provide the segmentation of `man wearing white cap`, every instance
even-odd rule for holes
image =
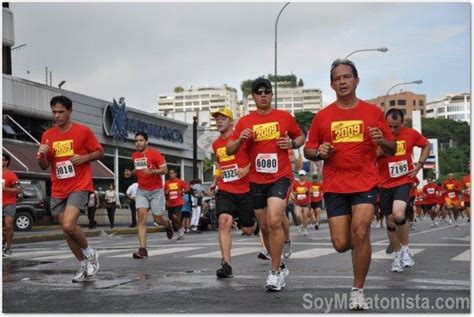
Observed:
[[[311,183],[306,180],[306,170],[300,170],[298,174],[300,179],[294,181],[292,187],[292,192],[293,200],[295,203],[295,207],[294,211],[298,219],[298,223],[300,224],[299,232],[304,234],[304,236],[308,236],[307,228],[310,216],[310,206],[311,198],[310,194],[311,188]]]

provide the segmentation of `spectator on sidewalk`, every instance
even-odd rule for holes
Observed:
[[[132,222],[129,228],[133,228],[137,226],[136,217],[136,203],[135,203],[137,188],[138,188],[138,184],[139,183],[135,182],[133,184],[129,186],[126,192],[126,194],[129,199],[129,204],[131,212],[131,216]]]
[[[190,186],[192,190],[191,202],[192,206],[192,216],[190,226],[191,224],[191,232],[197,233],[201,232],[198,229],[201,213],[202,199],[204,195],[204,190],[202,187],[200,179],[194,179],[190,181]]]
[[[183,197],[183,206],[181,211],[182,221],[182,228],[184,229],[184,233],[189,233],[190,229],[191,215],[192,208],[191,203],[191,193],[186,193]]]
[[[97,190],[93,189],[95,190],[89,194],[88,209],[89,229],[94,229],[97,227],[97,223],[95,220],[95,216],[96,210],[99,206],[99,199]]]
[[[117,206],[121,209],[119,198],[116,191],[115,190],[115,185],[112,183],[108,185],[108,188],[105,193],[105,202],[107,213],[109,220],[111,230],[113,227],[114,229],[114,219],[115,213]]]

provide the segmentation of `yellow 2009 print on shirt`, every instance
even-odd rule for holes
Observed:
[[[339,121],[331,122],[331,134],[333,143],[354,142],[364,142],[364,122],[361,120],[349,120],[347,121]]]
[[[254,140],[255,141],[263,141],[277,139],[280,137],[279,124],[278,122],[269,122],[271,123],[258,124],[253,126]]]
[[[54,156],[57,157],[61,157],[72,156],[74,155],[73,140],[65,140],[63,141],[59,141],[53,142],[52,147],[54,152]]]
[[[396,141],[397,147],[396,153],[395,156],[399,156],[407,154],[406,153],[406,141],[404,140],[398,140],[400,141]]]
[[[228,156],[226,152],[226,147],[222,147],[217,149],[217,154],[218,160],[219,162],[223,162],[230,161],[235,159],[235,155],[232,155]]]

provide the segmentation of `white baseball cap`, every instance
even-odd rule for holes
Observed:
[[[300,170],[298,173],[298,175],[306,176],[306,171],[304,170]]]

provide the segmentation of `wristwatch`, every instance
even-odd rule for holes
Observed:
[[[293,140],[291,140],[291,147],[292,149],[296,149],[297,147],[297,145],[295,141]]]
[[[321,154],[319,150],[319,148],[316,153],[316,161],[323,160],[323,157],[322,159]]]
[[[423,167],[425,163],[420,161],[416,162],[420,164],[421,164],[422,168]]]

